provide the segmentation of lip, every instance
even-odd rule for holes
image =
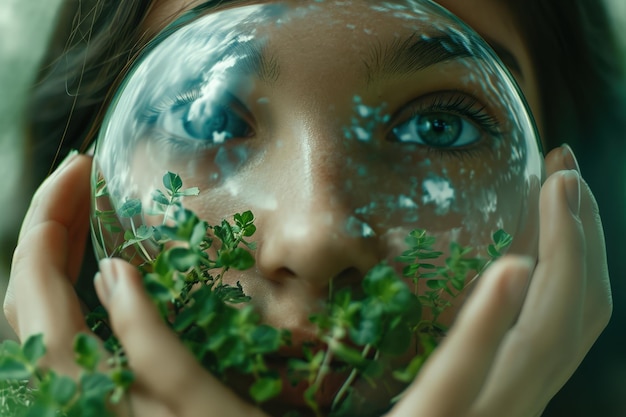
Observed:
[[[305,328],[287,329],[292,333],[291,344],[280,348],[276,353],[265,357],[265,364],[269,370],[277,373],[282,382],[282,389],[279,395],[260,405],[261,409],[271,416],[284,416],[286,413],[296,411],[300,417],[312,417],[317,416],[307,404],[304,395],[310,384],[304,377],[294,385],[291,382],[290,367],[289,362],[293,360],[306,361],[305,347],[314,355],[321,351],[327,350],[327,345],[321,341]],[[330,414],[332,405],[338,392],[348,379],[351,371],[340,360],[331,360],[328,371],[315,395],[315,401],[319,408],[320,415],[325,416]],[[403,387],[392,387],[397,383],[388,375],[387,383],[383,386],[373,387],[363,377],[358,377],[351,383],[351,387],[355,388],[364,395],[367,400],[366,409],[359,408],[358,415],[369,415],[374,410],[379,411],[383,410],[389,399],[394,395],[400,392]],[[253,381],[252,377],[231,374],[227,384],[245,398],[250,399],[247,393]],[[386,391],[390,389],[395,393],[391,395]],[[353,348],[358,348],[345,340]],[[372,360],[373,356],[367,355]]]
[[[315,337],[311,332],[303,331],[303,329],[290,329],[291,335],[291,344],[280,348],[277,354],[266,358],[266,363],[269,368],[279,373],[283,382],[283,392],[279,395],[279,399],[284,402],[299,406],[306,406],[304,395],[305,390],[311,385],[307,380],[300,381],[295,385],[290,384],[289,362],[295,360],[306,361],[305,348],[314,356],[320,352],[328,350],[328,346]],[[349,376],[349,371],[336,360],[331,360],[328,372],[321,382],[320,387],[315,397],[320,408],[329,410],[336,395]]]
[[[305,391],[310,387],[309,381],[303,380],[294,385],[290,383],[289,366],[289,361],[293,359],[304,359],[296,357],[279,357],[270,359],[266,362],[269,368],[279,373],[283,383],[283,390],[277,398],[278,401],[295,406],[307,406],[304,396]],[[319,389],[315,395],[316,402],[321,408],[330,410],[330,408],[336,395],[348,378],[350,372],[346,370],[341,371],[331,364],[330,369],[321,382]]]

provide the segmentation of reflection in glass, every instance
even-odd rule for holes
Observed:
[[[475,254],[484,256],[495,232],[502,229],[513,236],[512,251],[533,254],[536,232],[537,189],[542,177],[542,157],[534,124],[514,80],[484,41],[456,18],[430,1],[396,1],[373,5],[367,2],[280,2],[195,12],[196,17],[156,40],[136,64],[117,93],[101,129],[94,161],[93,235],[99,256],[121,256],[138,265],[155,257],[160,246],[148,238],[138,246],[123,246],[125,232],[169,222],[168,214],[155,209],[154,192],[164,194],[163,176],[168,172],[177,173],[186,187],[197,187],[200,195],[183,197],[182,204],[213,225],[251,209],[257,220],[257,266],[249,271],[233,272],[229,280],[240,283],[254,301],[270,296],[259,290],[259,280],[270,279],[271,262],[285,262],[279,269],[299,278],[300,259],[314,258],[329,248],[340,258],[355,248],[393,266],[405,248],[405,237],[414,229],[424,229],[437,240],[434,249],[447,253],[452,242],[473,248]],[[323,284],[362,268],[349,261],[335,273],[320,267],[318,281]],[[402,390],[390,383],[391,391],[377,390],[369,398],[374,409]],[[440,319],[449,325],[462,300],[461,296]],[[137,211],[126,217],[118,213],[131,202],[139,202]],[[101,213],[115,213],[114,220],[103,227]],[[370,384],[357,378],[353,386],[368,392]],[[282,258],[269,253],[282,247]],[[270,299],[289,305],[277,294]]]

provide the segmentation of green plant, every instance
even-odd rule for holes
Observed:
[[[267,362],[267,357],[291,342],[289,332],[263,324],[239,282],[233,285],[224,282],[223,277],[230,269],[244,270],[254,266],[254,243],[247,240],[256,230],[252,212],[235,214],[231,223],[225,220],[212,226],[182,205],[182,198],[199,194],[196,188],[184,189],[179,175],[168,173],[163,178],[164,191],[157,190],[152,194],[153,204],[147,211],[163,217],[161,224],[148,226],[144,222],[140,200],[125,201],[118,210],[96,211],[94,229],[106,252],[103,231],[122,233],[119,217],[128,223],[123,242],[107,255],[136,254],[147,290],[166,321],[205,368],[224,381],[232,373],[249,376],[252,381],[248,394],[252,401],[261,404],[280,394],[284,382]],[[315,396],[325,378],[338,366],[347,370],[348,375],[334,398],[330,415],[335,416],[350,415],[350,411],[364,401],[352,384],[359,377],[374,384],[385,372],[404,385],[412,381],[447,329],[439,321],[440,315],[463,290],[471,273],[476,276],[511,243],[511,237],[503,231],[495,232],[487,260],[471,256],[472,249],[451,242],[448,258],[439,267],[434,262],[444,254],[433,249],[436,239],[418,228],[406,237],[407,250],[396,260],[405,264],[402,278],[386,261],[376,265],[363,278],[360,291],[348,288],[330,292],[327,306],[309,318],[317,327],[322,349],[314,350],[305,345],[302,358],[289,360],[288,367],[293,382],[306,381],[305,402],[316,415],[323,415]],[[119,402],[134,378],[127,366],[123,348],[109,330],[106,311],[100,308],[87,315],[87,323],[94,332],[104,335],[104,346],[112,353],[103,368],[98,340],[83,334],[77,335],[74,346],[76,361],[83,372],[77,381],[40,368],[37,362],[45,353],[42,335],[34,336],[21,345],[6,340],[0,348],[0,410],[3,416],[107,416],[106,402]],[[383,360],[404,354],[415,348],[412,359],[404,366],[392,365],[393,361]],[[96,184],[96,197],[107,197],[106,184],[102,181]],[[418,295],[419,281],[425,281],[428,291]],[[414,282],[412,287],[406,284],[405,279]]]

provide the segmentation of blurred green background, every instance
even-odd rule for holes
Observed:
[[[0,290],[3,295],[8,277],[8,270],[17,232],[32,192],[32,186],[28,180],[30,167],[24,163],[29,149],[27,143],[23,116],[25,111],[27,94],[35,79],[50,36],[55,24],[61,0],[0,0],[0,176],[3,190],[0,194],[1,215],[0,220]],[[1,335],[11,335],[4,318],[1,314],[0,329]]]
[[[35,78],[50,35],[56,21],[61,0],[0,0],[0,175],[2,187],[0,194],[0,205],[2,209],[0,219],[0,296],[5,291],[10,261],[21,220],[30,198],[32,191],[28,178],[33,167],[25,163],[30,149],[27,143],[23,117],[26,107],[25,99]],[[626,287],[623,276],[612,276],[615,304],[615,312],[609,327],[583,363],[573,379],[554,400],[546,412],[546,417],[626,417],[626,306]],[[618,58],[626,61],[626,0],[607,0],[611,5],[617,31],[621,38],[624,54]],[[0,339],[14,336],[0,313]],[[610,175],[621,175],[618,173],[608,173],[607,187],[611,187]],[[610,219],[604,219],[605,227],[611,224]],[[623,169],[621,176],[626,174],[626,160]],[[622,133],[626,143],[626,132]]]

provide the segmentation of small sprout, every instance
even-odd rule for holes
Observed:
[[[230,222],[226,220],[211,226],[181,204],[182,198],[199,194],[198,187],[184,189],[180,175],[169,172],[163,176],[163,190],[153,191],[151,214],[163,215],[163,222],[159,225],[135,224],[143,216],[141,200],[129,199],[116,210],[95,211],[96,231],[119,232],[119,218],[129,219],[130,229],[124,233],[125,241],[112,253],[120,255],[125,248],[137,247],[145,262],[140,267],[145,287],[164,320],[205,367],[219,379],[226,381],[226,375],[241,374],[252,378],[248,392],[254,403],[263,404],[283,392],[283,380],[268,364],[267,359],[291,343],[289,332],[262,323],[240,283],[226,284],[222,278],[230,270],[245,270],[254,266],[255,243],[247,240],[257,231],[251,211],[235,214]],[[406,238],[407,249],[396,260],[404,265],[401,278],[385,261],[376,265],[363,277],[360,288],[335,289],[330,284],[327,306],[309,317],[324,348],[314,350],[305,343],[302,357],[288,360],[288,374],[293,383],[305,382],[304,400],[315,416],[322,416],[316,397],[328,375],[336,369],[347,371],[347,377],[332,401],[331,414],[338,417],[354,415],[355,407],[368,407],[368,401],[353,384],[359,376],[375,386],[382,374],[390,374],[401,383],[410,384],[448,329],[438,319],[466,287],[468,276],[477,275],[491,262],[501,256],[511,243],[512,237],[501,229],[493,234],[493,243],[487,247],[489,260],[471,256],[474,249],[451,242],[447,259],[441,259],[444,253],[435,249],[436,238],[421,229],[414,229]],[[82,415],[110,417],[109,405],[121,402],[135,380],[123,348],[111,332],[106,310],[98,308],[86,316],[88,327],[102,335],[103,342],[85,334],[77,334],[74,344],[75,361],[83,371],[77,381],[39,367],[38,362],[46,352],[41,334],[31,337],[22,346],[7,339],[0,346],[0,414],[9,417],[44,415],[64,417]],[[357,118],[349,133],[356,133],[355,126],[385,120],[381,108],[368,108],[356,97]],[[392,359],[405,354],[415,348],[414,358],[402,366]],[[97,184],[99,196],[106,196],[106,183],[102,179]],[[159,249],[155,257],[150,257],[143,244]],[[420,282],[425,282],[426,290],[420,294],[417,287]],[[401,394],[390,401],[392,406]],[[413,284],[411,289],[405,279]]]

